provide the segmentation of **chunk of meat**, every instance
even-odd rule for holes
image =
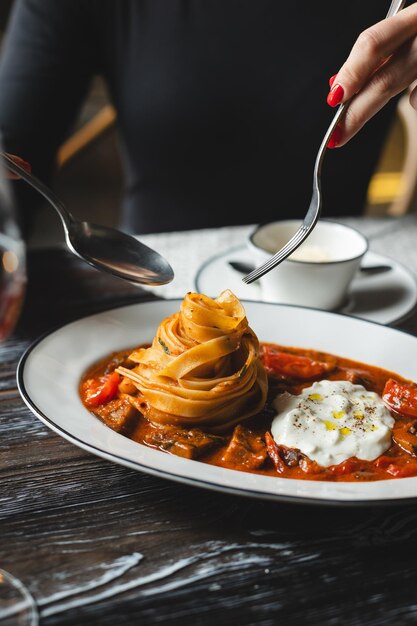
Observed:
[[[95,413],[104,421],[107,426],[118,432],[125,434],[129,433],[136,423],[139,414],[135,407],[132,405],[127,397],[124,396],[114,399],[105,404],[101,405],[95,409]]]
[[[148,410],[148,404],[144,399],[141,393],[137,393],[137,395],[132,395],[128,394],[130,403],[143,415],[146,417],[146,413]]]
[[[268,454],[275,466],[278,473],[283,473],[290,468],[300,467],[303,472],[307,474],[316,474],[321,472],[322,468],[316,462],[311,460],[299,450],[295,448],[289,448],[281,444],[277,444],[270,433],[266,431],[265,436],[265,440]]]
[[[304,454],[300,453],[299,465],[303,472],[309,475],[319,474],[324,470],[317,462],[310,459]]]
[[[138,394],[138,390],[134,383],[128,378],[124,376],[121,381],[119,385],[119,391],[120,393],[124,393],[130,395],[136,395]]]
[[[292,449],[277,443],[269,432],[265,432],[265,440],[267,448],[267,452],[279,473],[283,473],[286,468],[298,466],[302,455],[298,449]]]
[[[252,470],[253,469],[259,469],[264,463],[267,457],[267,449],[261,438],[248,429],[241,425],[235,427],[232,438],[227,448],[222,457],[222,461],[233,467]]]
[[[149,445],[179,456],[189,459],[196,459],[210,451],[216,446],[224,442],[223,438],[215,435],[207,434],[197,428],[189,429],[184,429],[173,426],[152,426],[146,434],[144,438],[144,442]]]
[[[352,369],[348,369],[344,370],[342,368],[338,374],[338,380],[345,380],[353,384],[360,385],[364,386],[367,389],[372,389],[372,382],[369,377],[366,373],[359,370]]]
[[[127,352],[123,352],[115,354],[112,358],[107,364],[105,369],[104,374],[108,374],[112,372],[119,367],[122,366],[128,369],[134,368],[135,364],[132,360],[130,360]]]

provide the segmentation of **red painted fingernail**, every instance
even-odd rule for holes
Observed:
[[[327,102],[331,107],[335,107],[341,103],[343,99],[344,93],[343,87],[342,86],[338,84],[334,84],[331,89],[327,97]]]
[[[342,132],[340,127],[341,126],[337,125],[334,130],[332,135],[331,136],[327,147],[331,149],[336,148],[339,144],[342,136]]]
[[[10,155],[13,160],[19,165],[26,170],[26,171],[31,172],[32,169],[30,164],[26,161],[20,157],[15,155]]]
[[[329,86],[332,87],[337,75],[336,73],[335,75],[331,76],[329,80]]]
[[[8,156],[18,165],[20,166],[28,172],[31,173],[32,169],[30,164],[26,161],[22,159],[22,158],[15,155],[9,154]],[[13,180],[16,180],[20,178],[19,176],[11,172],[8,172],[8,177]]]

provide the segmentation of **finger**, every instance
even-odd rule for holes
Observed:
[[[18,165],[19,165],[26,170],[26,171],[31,172],[31,165],[20,157],[16,156],[17,155],[8,154],[9,157]],[[20,177],[9,170],[6,170],[6,176],[11,180],[18,180]]]
[[[336,106],[350,98],[356,93],[363,88],[370,78],[386,61],[392,55],[404,44],[417,34],[417,3],[402,10],[398,15],[383,20],[362,32],[353,46],[348,58],[339,71],[328,96],[328,103],[332,106]]]
[[[340,147],[348,142],[364,125],[373,116],[393,97],[405,90],[417,77],[417,38],[412,43],[402,47],[398,53],[390,58],[380,69],[376,71],[367,84],[355,97],[348,107],[340,123],[340,135],[338,139],[337,147]]]
[[[413,88],[409,96],[409,101],[412,107],[416,110],[417,110],[417,86]]]

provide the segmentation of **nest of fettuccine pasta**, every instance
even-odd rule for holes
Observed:
[[[128,358],[136,364],[132,370],[120,366],[117,371],[131,380],[140,392],[142,412],[151,422],[164,425],[168,424],[186,427],[197,427],[216,432],[221,432],[257,413],[264,407],[267,393],[267,377],[259,358],[259,341],[249,326],[243,306],[231,291],[225,290],[216,300],[197,293],[188,293],[183,300],[180,311],[163,320],[160,324],[150,347],[136,349]]]

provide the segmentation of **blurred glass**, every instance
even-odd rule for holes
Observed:
[[[0,343],[7,339],[14,328],[19,316],[24,297],[26,281],[25,246],[20,234],[12,199],[11,186],[5,171],[0,167]],[[0,568],[0,626],[36,626],[38,622],[38,614],[34,599],[21,581],[8,572]],[[2,149],[0,136],[0,151]]]
[[[37,626],[39,622],[36,604],[33,598],[25,586],[16,578],[4,570],[0,569],[0,626]]]
[[[5,340],[11,333],[18,319],[22,305],[25,291],[26,279],[25,246],[20,234],[13,202],[10,182],[4,170],[0,165],[0,342]],[[1,149],[1,136],[0,138],[0,151]]]

